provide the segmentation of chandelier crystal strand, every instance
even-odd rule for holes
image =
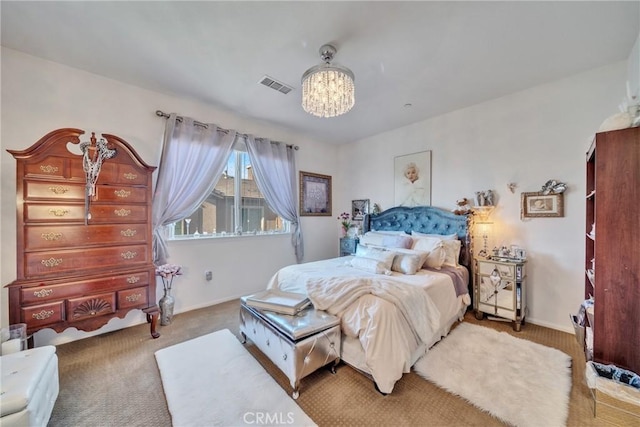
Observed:
[[[355,89],[353,73],[347,68],[329,64],[336,50],[331,46],[325,45],[319,49],[325,64],[313,67],[305,72],[302,79],[302,106],[305,111],[315,116],[328,118],[338,116],[351,110],[355,103]]]

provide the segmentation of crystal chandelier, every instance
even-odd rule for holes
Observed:
[[[319,50],[321,57],[325,63],[308,69],[302,76],[302,107],[308,113],[320,117],[335,117],[347,113],[355,105],[355,97],[354,74],[348,68],[336,65],[331,65],[331,61],[336,52],[335,46],[330,45],[323,45]]]

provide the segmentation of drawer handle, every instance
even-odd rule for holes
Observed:
[[[127,229],[125,230],[121,230],[120,233],[123,237],[132,237],[136,235],[137,234],[137,230],[131,229]]]
[[[70,188],[58,185],[56,186],[51,186],[47,188],[52,192],[57,195],[62,194],[64,194],[70,190]]]
[[[58,167],[57,167],[50,165],[41,165],[40,168],[41,171],[45,173],[54,173],[58,171]]]
[[[256,330],[254,327],[253,332],[254,336],[256,334]]]
[[[332,348],[332,350],[335,346],[334,342],[330,342],[330,348]]]
[[[125,298],[127,302],[135,302],[139,300],[142,296],[141,294],[131,294],[133,295],[129,295]]]
[[[141,279],[137,276],[131,276],[126,279],[126,281],[130,284],[134,284],[136,283]]]
[[[137,252],[133,251],[129,251],[121,253],[121,257],[124,259],[128,259],[127,260],[135,258],[137,256]]]
[[[126,209],[122,208],[123,209],[115,210],[114,211],[114,212],[116,216],[125,217],[131,214],[131,210]]]
[[[42,233],[41,236],[42,239],[48,241],[53,241],[60,240],[62,236],[62,233],[55,232],[52,232],[48,233]]]
[[[52,310],[42,310],[38,313],[34,313],[32,314],[32,318],[39,320],[44,320],[54,315],[54,311]]]
[[[269,346],[270,346],[270,342],[268,338],[266,341],[266,345]]]
[[[43,290],[34,291],[34,296],[38,298],[43,298],[47,297],[53,293],[54,292],[53,289],[41,289]]]
[[[62,217],[69,213],[69,210],[67,209],[49,209],[49,212],[52,214],[57,217]]]
[[[283,354],[283,360],[285,360],[286,362],[287,358],[287,354]]]
[[[131,195],[131,191],[130,191],[122,189],[120,190],[114,190],[114,194],[118,197],[122,198],[126,198],[130,196]]]
[[[124,178],[128,180],[135,180],[138,176],[137,174],[131,173],[127,173],[123,174]]]
[[[63,259],[57,259],[51,258],[47,260],[44,260],[46,259],[41,260],[41,264],[45,266],[46,267],[55,267],[60,265],[63,261]]]

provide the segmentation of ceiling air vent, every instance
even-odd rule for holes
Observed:
[[[266,75],[261,78],[260,83],[266,86],[284,94],[287,94],[293,90],[293,87],[286,84],[278,81]]]

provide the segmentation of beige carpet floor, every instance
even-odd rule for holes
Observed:
[[[151,339],[147,325],[141,325],[73,342],[58,346],[60,385],[60,392],[49,425],[54,426],[171,426],[171,418],[168,411],[154,354],[157,350],[207,333],[226,328],[237,334],[239,300],[176,315],[171,325],[160,328],[161,338]],[[444,391],[413,373],[406,374],[396,385],[393,394],[383,396],[376,392],[371,381],[342,363],[334,376],[328,369],[321,369],[302,380],[298,404],[320,426],[502,426],[501,422],[455,396]],[[596,426],[601,425],[593,418],[591,398],[584,379],[585,359],[573,335],[527,323],[518,334],[506,323],[487,320],[477,321],[471,313],[467,313],[465,321],[489,327],[563,351],[573,358],[572,386],[568,426]],[[287,392],[291,392],[288,380],[250,343],[245,346]],[[507,387],[504,394],[495,398],[509,400]]]

